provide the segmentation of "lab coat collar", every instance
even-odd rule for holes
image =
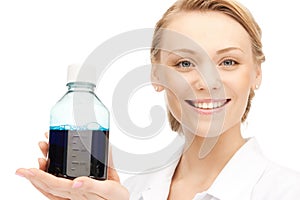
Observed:
[[[169,190],[171,183],[173,175],[180,159],[184,149],[185,137],[182,135],[178,135],[178,142],[177,140],[178,145],[177,150],[173,152],[171,156],[173,161],[167,166],[164,168],[154,173],[147,175],[146,174],[146,179],[149,184],[146,188],[146,190],[142,191],[142,199],[145,200],[165,200],[168,198]]]
[[[262,175],[267,166],[267,160],[263,156],[257,142],[255,138],[251,138],[239,149],[231,159],[220,173],[217,178],[209,189],[204,192],[210,195],[221,200],[236,200],[243,196],[247,197],[251,196],[251,193],[254,186],[258,181]],[[150,186],[145,189],[142,193],[143,200],[152,200],[154,199],[159,200],[163,200],[167,199],[172,178],[173,174],[175,170],[179,160],[168,167],[159,172],[157,172],[155,176],[151,178],[150,182]]]
[[[171,165],[164,169],[154,174],[156,175],[150,177],[152,178],[149,180],[150,184],[151,185],[145,189],[142,193],[143,200],[154,200],[152,199],[159,200],[165,200],[168,198],[169,190],[172,178],[175,171],[177,165],[179,161],[179,158],[178,160],[172,163]]]
[[[263,155],[255,138],[251,138],[238,150],[220,173],[217,178],[212,185],[208,190],[207,193],[221,200],[226,200],[247,199],[246,197],[250,197],[254,187],[259,180],[263,173],[267,167],[268,161]],[[240,198],[244,197],[246,198]]]

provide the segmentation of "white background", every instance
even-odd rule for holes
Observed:
[[[43,133],[48,130],[50,109],[65,92],[67,88],[64,86],[66,82],[67,66],[72,63],[80,63],[98,46],[103,42],[120,33],[139,28],[152,28],[165,10],[172,4],[174,0],[129,0],[125,1],[57,0],[48,1],[40,0],[12,0],[8,1],[0,1],[0,71],[1,91],[0,105],[1,127],[0,153],[1,161],[0,170],[2,182],[1,196],[6,196],[10,199],[44,199],[26,180],[13,174],[18,167],[37,167],[37,158],[41,156],[37,146],[38,141],[44,139]],[[263,83],[255,98],[245,130],[245,136],[256,136],[265,154],[272,160],[293,169],[300,171],[300,144],[299,117],[300,109],[298,105],[300,101],[299,90],[300,83],[299,74],[299,63],[300,29],[296,28],[300,14],[295,0],[277,1],[243,0],[242,2],[251,10],[263,30],[263,37],[264,49],[267,59],[263,66]],[[146,87],[132,98],[129,108],[130,114],[135,123],[143,126],[142,122],[149,122],[148,114],[150,107],[157,104],[164,105],[162,95],[156,95],[150,87]],[[117,68],[107,75],[106,81],[98,85],[97,94],[110,109],[113,86],[121,76],[119,72],[125,69],[129,66],[133,67],[145,64],[149,64],[148,53],[141,52],[140,56],[130,56],[126,59],[118,61],[122,70]],[[128,143],[121,140],[122,136],[112,135],[119,130],[112,118],[111,125],[111,139],[122,148],[131,146],[145,152],[141,147],[148,147],[145,142],[141,145]],[[168,137],[160,137],[155,144],[162,145],[168,142]]]

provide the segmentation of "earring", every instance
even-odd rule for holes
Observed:
[[[158,91],[159,90],[158,86],[156,86],[154,87],[155,91]]]
[[[255,89],[259,89],[259,85],[257,85],[259,84],[255,85]]]

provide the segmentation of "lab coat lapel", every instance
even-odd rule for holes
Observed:
[[[145,200],[166,200],[168,196],[171,182],[174,172],[179,161],[178,159],[176,162],[174,162],[169,166],[151,175],[151,179],[147,181],[151,182],[150,183],[148,187],[143,191],[142,192],[142,199]]]
[[[166,200],[168,196],[169,192],[169,188],[170,184],[166,183],[165,184],[161,184],[156,186],[153,186],[149,188],[143,192],[142,193],[142,199],[145,200]]]
[[[218,176],[213,185],[209,188],[208,193],[223,200],[248,199],[245,197],[250,197],[253,189],[265,170],[268,164],[268,160],[264,157],[258,145],[256,139],[252,138],[238,151],[224,168]]]

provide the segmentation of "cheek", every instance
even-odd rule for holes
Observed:
[[[250,90],[252,86],[253,80],[254,80],[252,74],[249,70],[242,70],[235,73],[232,73],[231,76],[224,77],[223,82],[225,86],[227,95],[232,98],[233,98],[234,108],[232,108],[237,115],[238,117],[242,117],[245,111],[248,101]]]
[[[184,84],[180,84],[179,82],[174,84],[170,81],[168,85],[165,89],[166,93],[166,97],[167,105],[170,111],[177,120],[177,121],[181,121],[182,112],[182,108],[183,102],[185,98],[186,94],[184,94],[186,90],[184,86]]]
[[[177,97],[175,98],[180,99],[184,96],[188,94],[188,92],[191,92],[192,90],[188,74],[180,73],[178,72],[174,69],[167,67],[163,70],[163,76],[160,77],[160,81],[163,85],[168,93],[171,95],[172,93],[172,97]]]
[[[230,90],[234,91],[238,94],[249,93],[250,89],[252,86],[255,79],[255,75],[254,70],[252,70],[250,66],[241,66],[239,70],[226,72],[221,72],[221,77],[223,84],[227,86]]]
[[[180,101],[177,96],[178,95],[176,95],[172,92],[170,90],[166,90],[166,98],[167,106],[169,110],[172,114],[177,120],[178,121],[180,121],[181,117],[181,109],[182,111]]]
[[[166,99],[168,107],[171,112],[175,118],[179,121],[181,121],[182,112],[182,108],[185,104],[184,100],[188,99],[192,96],[193,92],[191,85],[189,82],[188,76],[185,76],[177,72],[174,72],[174,70],[170,70],[166,75],[164,78],[164,85],[166,93]]]

